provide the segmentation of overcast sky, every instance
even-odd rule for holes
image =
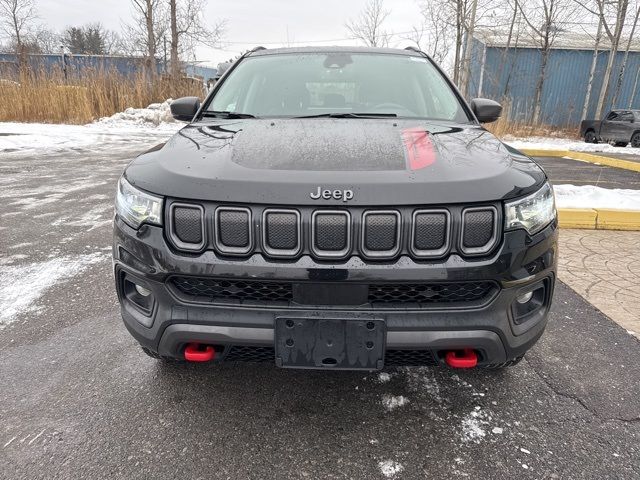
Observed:
[[[205,49],[198,50],[198,59],[207,63],[216,64],[256,45],[271,47],[288,43],[298,45],[340,45],[353,44],[344,26],[345,22],[357,16],[366,0],[209,0],[205,16],[212,24],[221,19],[227,19],[224,51]],[[36,0],[41,22],[54,29],[60,30],[70,25],[77,25],[99,21],[108,29],[119,30],[122,23],[129,21],[131,0]],[[386,0],[386,8],[392,11],[385,27],[392,32],[406,32],[419,23],[419,10],[416,0]],[[407,46],[409,42],[396,37],[397,46]]]

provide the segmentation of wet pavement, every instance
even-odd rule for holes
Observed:
[[[463,477],[506,478],[640,478],[640,341],[562,283],[558,284],[546,334],[518,366],[498,372],[419,368],[389,369],[377,374],[280,370],[271,365],[230,364],[214,366],[164,365],[144,356],[122,325],[112,279],[110,259],[112,200],[118,176],[135,150],[129,152],[87,151],[37,156],[3,155],[0,159],[0,342],[0,479],[64,478],[440,478]]]
[[[610,153],[598,152],[593,154],[612,158],[626,160],[634,162],[640,162],[640,149],[634,148],[635,153]],[[631,148],[632,147],[626,147]]]
[[[606,188],[640,189],[640,172],[593,164],[587,162],[564,158],[548,157],[536,157],[536,161],[544,168],[552,183],[557,184],[588,185],[594,185]]]

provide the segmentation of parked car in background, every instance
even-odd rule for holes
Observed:
[[[581,123],[580,132],[580,136],[584,138],[585,142],[590,143],[608,142],[620,147],[625,147],[630,143],[633,148],[640,148],[640,110],[612,110],[601,120],[585,120]]]

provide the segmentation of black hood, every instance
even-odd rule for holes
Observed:
[[[543,171],[529,158],[503,144],[490,133],[477,125],[447,125],[417,120],[385,119],[316,119],[254,119],[199,122],[185,127],[161,148],[138,157],[126,170],[126,178],[137,187],[156,194],[177,198],[242,203],[264,203],[284,205],[345,205],[342,200],[311,199],[310,193],[322,190],[353,190],[353,198],[346,203],[353,205],[427,205],[495,201],[524,195],[538,188],[546,180]]]

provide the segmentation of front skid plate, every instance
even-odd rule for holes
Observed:
[[[275,327],[275,343],[276,365],[285,368],[300,368],[354,370],[374,370],[383,368],[386,336],[385,321],[377,319],[359,319],[289,318],[276,318]]]

